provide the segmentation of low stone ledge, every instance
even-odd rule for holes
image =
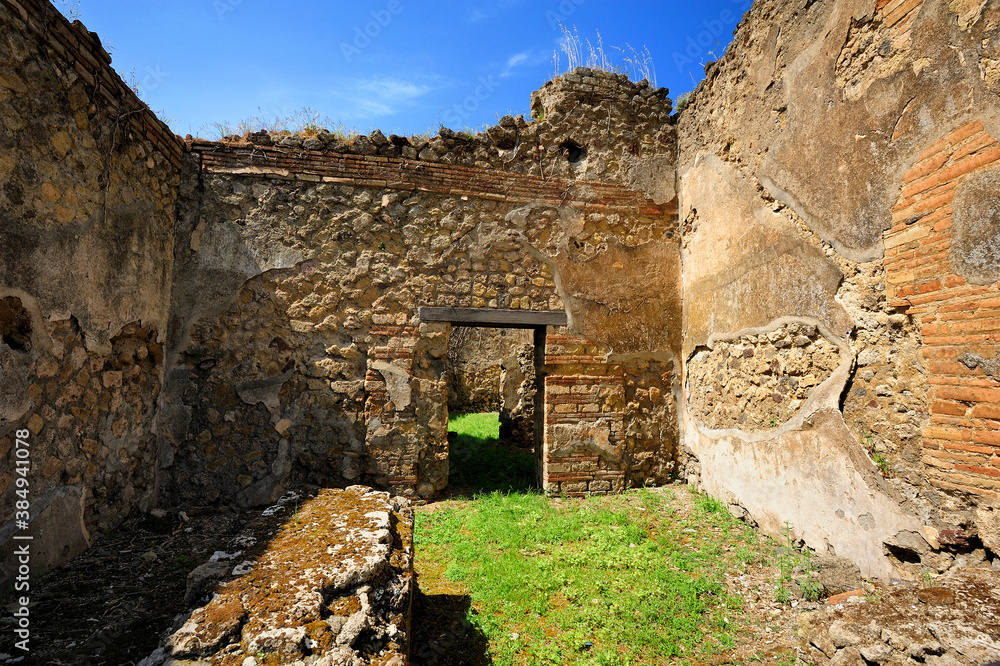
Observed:
[[[249,572],[222,585],[210,603],[194,611],[155,653],[140,663],[144,666],[267,666],[286,663],[300,666],[365,665],[402,666],[407,663],[413,583],[413,514],[408,501],[360,486],[352,486],[345,490],[325,490],[303,504],[282,527]]]

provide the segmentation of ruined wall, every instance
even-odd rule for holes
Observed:
[[[29,430],[32,566],[45,570],[80,552],[88,543],[91,531],[112,528],[135,508],[153,501],[157,475],[157,443],[153,414],[161,388],[172,263],[172,232],[182,145],[115,74],[98,38],[78,23],[70,24],[45,0],[0,3],[0,312],[0,549],[9,554],[15,514],[15,432]],[[6,561],[0,571],[0,586],[6,583],[12,562]]]
[[[574,332],[604,344],[622,385],[628,363],[635,363],[633,422],[662,411],[662,425],[630,435],[632,456],[649,458],[642,466],[644,475],[665,479],[670,469],[648,461],[670,456],[677,432],[668,400],[653,403],[645,386],[653,381],[670,396],[679,338],[680,308],[673,172],[674,145],[665,93],[620,77],[579,71],[544,89],[534,102],[544,120],[503,119],[500,125],[472,138],[445,131],[428,143],[373,133],[347,146],[332,136],[250,135],[249,142],[190,142],[184,169],[172,318],[169,381],[161,428],[170,446],[166,460],[173,500],[198,501],[228,498],[251,505],[271,500],[289,483],[302,480],[334,485],[362,480],[404,494],[428,496],[447,485],[447,358],[449,324],[421,323],[416,312],[421,305],[568,312]],[[577,444],[552,431],[551,450],[573,450]],[[625,457],[616,458],[618,479],[624,478]]]
[[[530,350],[533,346],[531,330],[455,327],[451,331],[449,343],[449,368],[450,374],[449,397],[449,410],[454,413],[477,412],[498,412],[501,408],[501,377],[505,360],[510,367],[509,359],[515,360],[526,347]]]
[[[991,165],[997,160],[996,39],[1000,7],[989,1],[895,0],[796,3],[772,0],[755,2],[722,60],[706,67],[706,76],[680,117],[678,174],[683,252],[685,393],[683,441],[692,458],[688,471],[710,491],[746,508],[764,528],[776,533],[786,519],[809,545],[853,558],[867,575],[887,575],[909,567],[884,558],[887,541],[898,546],[901,534],[916,536],[916,554],[929,566],[941,532],[974,534],[997,496],[1000,456],[993,440],[997,380],[990,376],[999,321],[992,309],[999,275],[992,274],[995,234]],[[797,345],[794,331],[816,331],[838,354],[809,352],[820,338],[805,334],[798,359],[788,359],[777,343]]]

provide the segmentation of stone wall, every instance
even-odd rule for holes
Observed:
[[[1000,6],[987,0],[849,0],[833,3],[758,0],[739,26],[732,44],[676,117],[663,89],[580,68],[532,94],[532,121],[508,116],[478,135],[442,131],[435,137],[256,134],[180,144],[115,75],[97,37],[66,21],[44,0],[0,0],[0,30],[7,50],[0,66],[2,260],[0,269],[0,455],[10,460],[15,428],[32,432],[34,528],[46,536],[44,566],[85,546],[90,528],[105,529],[157,496],[172,502],[267,504],[293,484],[346,485],[362,482],[425,498],[447,485],[448,350],[452,324],[420,320],[421,306],[567,313],[568,327],[549,328],[540,379],[540,479],[551,493],[582,494],[662,482],[679,473],[749,514],[776,535],[787,521],[810,546],[856,560],[866,575],[896,575],[903,541],[929,562],[942,539],[972,543],[995,522],[1000,501],[1000,309],[996,195],[1000,165]],[[0,472],[1,519],[11,520],[13,471]]]
[[[639,460],[643,479],[668,479],[672,465],[658,463],[677,441],[671,401],[680,335],[679,275],[672,165],[675,149],[665,93],[615,76],[580,71],[544,88],[533,100],[541,120],[503,119],[498,126],[472,138],[445,131],[428,143],[373,133],[347,145],[327,133],[311,137],[259,134],[221,144],[190,140],[183,170],[166,394],[160,424],[170,453],[164,459],[172,501],[214,501],[225,496],[250,505],[271,501],[289,484],[304,481],[336,485],[361,480],[403,494],[429,496],[447,485],[447,354],[450,325],[419,321],[419,306],[568,312],[575,333],[605,347],[604,363],[621,390],[618,442]],[[630,421],[655,413],[665,417],[653,427],[635,426],[627,437],[623,419],[626,375],[636,378]],[[594,492],[622,488],[628,473],[624,453],[613,462],[615,482],[596,483]],[[559,431],[547,434],[546,446],[575,452],[578,441]],[[656,384],[657,403],[649,397],[649,382]]]
[[[98,38],[77,22],[71,25],[45,0],[0,1],[0,214],[0,502],[0,587],[5,587],[12,570],[10,539],[16,530],[15,433],[27,429],[30,448],[29,494],[33,567],[46,570],[87,548],[91,531],[112,528],[132,510],[153,502],[159,463],[153,412],[163,384],[164,345],[171,280],[175,204],[182,145],[117,76]]]
[[[533,347],[531,330],[484,328],[453,327],[449,343],[449,410],[454,413],[499,412],[504,401],[501,391],[501,377],[505,367],[518,368],[517,359],[526,347],[530,351]],[[506,399],[509,404],[514,397],[511,407],[517,404],[516,393]]]
[[[777,534],[786,519],[809,545],[853,558],[867,575],[891,575],[886,542],[898,545],[897,534],[914,533],[936,548],[940,531],[975,534],[997,497],[1000,458],[994,441],[997,380],[990,375],[995,349],[997,276],[993,271],[994,209],[991,166],[997,159],[996,33],[1000,8],[991,2],[865,0],[831,3],[800,3],[768,0],[754,2],[723,58],[712,64],[678,120],[678,169],[683,262],[686,397],[682,409],[690,475],[713,494],[745,507],[759,524]],[[802,339],[802,354],[789,366],[773,343],[787,338],[796,350],[795,330],[820,331],[833,356]],[[778,361],[778,372],[762,366],[760,351]]]

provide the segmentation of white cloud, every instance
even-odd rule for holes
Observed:
[[[434,89],[431,85],[393,78],[376,76],[368,79],[355,79],[347,81],[338,89],[329,91],[331,95],[344,103],[339,115],[347,119],[365,119],[391,116],[415,105],[419,99]]]
[[[552,56],[539,50],[530,49],[512,55],[508,59],[505,66],[499,75],[504,78],[511,76],[517,68],[524,67],[533,67],[550,61]]]
[[[514,55],[509,58],[507,64],[508,68],[512,68],[527,61],[529,57],[529,52],[523,52]]]

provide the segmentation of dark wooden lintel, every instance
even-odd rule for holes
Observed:
[[[464,326],[510,328],[534,328],[548,326],[568,326],[568,319],[565,312],[549,312],[525,310],[512,310],[483,308],[420,307],[418,316],[422,322],[447,322],[455,325]]]

